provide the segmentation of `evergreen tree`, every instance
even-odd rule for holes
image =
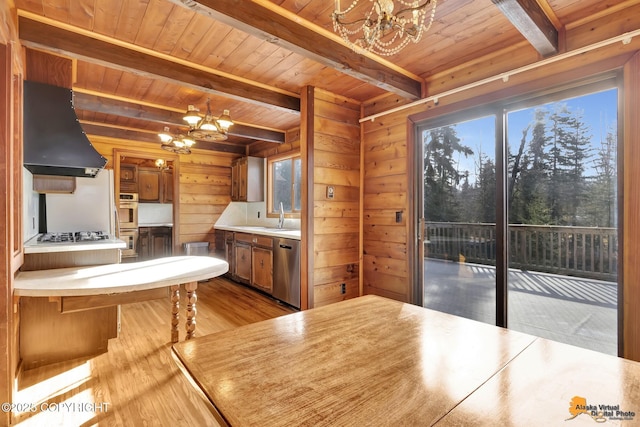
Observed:
[[[478,162],[480,166],[477,180],[475,185],[476,189],[475,207],[474,211],[476,216],[476,222],[491,223],[496,223],[496,174],[495,163],[487,156],[480,153]]]
[[[589,220],[588,226],[617,227],[617,218],[616,214],[617,210],[617,169],[616,165],[617,161],[617,135],[615,124],[610,127],[605,138],[600,144],[594,163],[596,174],[595,178],[588,188],[589,196],[589,202],[586,208],[586,215]]]
[[[511,193],[513,198],[510,202],[509,218],[511,223],[539,224],[548,224],[552,221],[548,204],[549,178],[551,167],[550,155],[547,149],[551,143],[551,137],[547,130],[549,112],[543,108],[538,108],[534,110],[532,123],[530,125],[531,129],[531,140],[528,145],[528,149],[524,150],[516,176],[512,180],[513,187]],[[526,135],[523,130],[523,136],[521,140],[521,146],[526,143]],[[513,160],[511,168],[516,167]]]
[[[576,111],[568,116],[565,121],[567,128],[564,134],[564,138],[560,140],[563,152],[563,156],[560,159],[564,179],[563,210],[565,221],[568,225],[586,225],[583,220],[579,219],[577,213],[579,208],[585,200],[586,188],[586,183],[584,177],[585,165],[590,155],[590,145],[591,137],[588,126],[584,123],[581,111]]]
[[[566,223],[564,217],[563,207],[566,205],[562,202],[567,195],[566,176],[564,166],[568,163],[565,158],[566,154],[564,150],[564,141],[568,138],[567,133],[568,123],[571,118],[566,104],[556,104],[554,111],[549,115],[549,120],[551,124],[550,131],[550,139],[551,143],[549,152],[550,158],[550,165],[548,201],[553,225],[561,225]]]
[[[466,156],[474,154],[471,149],[461,144],[454,126],[446,126],[428,130],[424,136],[423,145],[425,172],[425,218],[429,221],[458,221],[460,212],[457,200],[457,187],[465,174],[459,172],[453,157],[455,153],[460,153]]]

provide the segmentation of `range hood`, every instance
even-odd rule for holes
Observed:
[[[73,94],[70,89],[29,81],[24,81],[24,107],[23,116],[24,166],[34,174],[63,176],[94,177],[106,165],[107,160],[97,152],[85,134],[77,118],[73,105]]]

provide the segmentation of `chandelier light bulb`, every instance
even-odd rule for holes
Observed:
[[[193,105],[188,105],[188,108],[186,113],[184,117],[183,118],[190,126],[194,127],[199,123],[202,118],[199,114],[199,109],[197,108]]]

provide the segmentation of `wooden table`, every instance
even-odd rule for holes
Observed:
[[[366,296],[174,344],[174,358],[208,402],[217,421],[223,425],[316,426],[394,426],[541,425],[595,425],[590,414],[580,414],[570,422],[570,405],[575,396],[585,398],[588,404],[619,404],[621,409],[636,412],[635,421],[640,422],[640,364],[454,316],[374,296]]]
[[[535,337],[374,296],[365,296],[316,309],[297,313],[177,344],[173,348],[174,353],[217,411],[219,422],[237,426],[254,425],[332,425],[430,425],[439,420],[534,341]]]
[[[603,425],[608,426],[640,426],[640,363],[544,339],[538,338],[534,343],[447,415],[437,426],[562,426],[566,427]],[[609,412],[600,405],[612,407]],[[576,405],[584,405],[584,409]]]
[[[186,323],[187,340],[193,336],[195,329],[196,301],[197,282],[221,275],[228,271],[228,262],[216,258],[201,256],[178,256],[133,263],[103,265],[91,267],[79,267],[19,272],[14,281],[14,298],[27,297],[47,297],[58,302],[60,312],[65,313],[154,299],[170,296],[172,306],[171,337],[172,342],[178,342],[179,302],[179,286],[184,283],[187,294]]]

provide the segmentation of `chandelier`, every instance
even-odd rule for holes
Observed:
[[[179,154],[191,154],[191,147],[195,144],[195,140],[183,134],[173,135],[169,133],[170,129],[165,126],[163,132],[158,135],[162,141],[161,148],[165,150]]]
[[[207,111],[203,118],[199,113],[199,109],[193,105],[189,105],[186,113],[183,119],[189,124],[190,128],[188,132],[189,136],[196,139],[201,139],[209,141],[222,141],[227,139],[227,133],[233,122],[230,117],[229,110],[224,110],[222,115],[216,119],[212,116],[210,105],[210,99],[207,99]]]
[[[189,129],[186,134],[172,135],[169,131],[169,127],[164,127],[164,131],[158,135],[162,142],[161,147],[166,150],[180,154],[187,154],[191,153],[191,148],[197,139],[215,142],[216,141],[223,141],[227,139],[227,133],[233,122],[230,117],[229,110],[224,110],[222,115],[218,118],[214,118],[211,112],[210,105],[210,99],[207,99],[207,110],[205,115],[201,116],[198,109],[193,105],[189,105],[183,119],[189,125]]]
[[[361,18],[351,16],[360,0],[354,0],[348,8],[341,10],[340,5],[340,0],[335,0],[335,9],[332,15],[334,30],[355,52],[366,51],[385,56],[395,55],[411,42],[415,43],[419,42],[424,32],[428,31],[434,21],[437,0],[395,0],[369,0],[371,7]],[[396,3],[399,10],[394,14]],[[426,8],[431,3],[431,9]],[[429,19],[425,26],[428,15]]]

